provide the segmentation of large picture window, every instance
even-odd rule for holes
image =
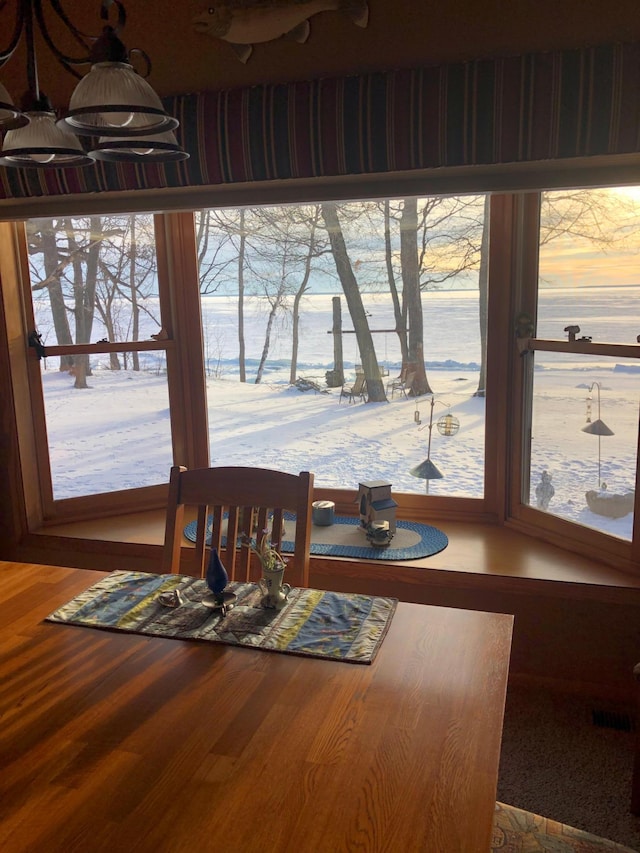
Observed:
[[[26,298],[11,322],[24,324],[29,401],[19,410],[30,507],[41,505],[40,523],[162,506],[170,465],[254,465],[314,473],[317,491],[338,499],[366,479],[389,481],[406,517],[426,518],[432,509],[459,517],[497,520],[631,564],[640,550],[636,529],[638,450],[640,276],[637,272],[640,195],[631,189],[574,190],[516,195],[428,196],[206,209],[190,213],[98,215],[30,220],[24,226],[24,259],[16,258]]]
[[[487,202],[484,196],[397,199],[203,211],[195,216],[194,251],[198,252],[199,280],[182,280],[169,298],[160,294],[153,216],[137,215],[32,220],[27,225],[34,324],[48,357],[40,363],[53,501],[138,488],[164,482],[173,459],[184,464],[189,435],[172,436],[171,389],[185,382],[164,350],[178,340],[203,362],[208,412],[193,411],[190,418],[209,422],[209,464],[268,465],[291,471],[314,470],[317,486],[330,489],[357,488],[359,480],[386,479],[396,492],[482,498],[484,494],[487,281]],[[185,321],[201,340],[180,329],[181,305],[190,305],[188,292],[199,292],[199,323]]]
[[[385,479],[399,492],[482,498],[484,493],[485,351],[487,276],[484,196],[407,199],[203,211],[196,217],[200,243],[200,285],[207,381],[211,463],[256,464],[285,468],[292,473],[313,469],[317,487],[355,489],[361,480]],[[447,416],[456,429],[437,424]]]

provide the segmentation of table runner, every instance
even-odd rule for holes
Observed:
[[[226,589],[238,595],[235,607],[224,616],[202,604],[203,597],[211,593],[204,580],[182,575],[164,575],[127,571],[114,571],[46,617],[46,621],[178,639],[198,640],[363,664],[372,663],[387,631],[397,604],[397,599],[302,588],[291,589],[285,608],[279,611],[261,607],[262,594],[257,584],[231,582]],[[184,603],[176,608],[164,607],[158,600],[160,594],[179,588]]]

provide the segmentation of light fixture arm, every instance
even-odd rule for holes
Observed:
[[[119,37],[126,24],[126,11],[121,0],[102,0],[100,8],[100,18],[106,23],[100,36],[91,36],[80,31],[72,22],[64,10],[59,0],[49,0],[49,5],[68,32],[82,49],[82,54],[78,56],[71,56],[61,50],[54,41],[44,14],[42,0],[18,0],[14,28],[8,46],[0,50],[0,68],[12,57],[24,31],[27,42],[29,87],[36,91],[38,87],[34,39],[35,23],[46,45],[61,65],[71,74],[79,80],[82,76],[75,67],[106,61],[121,62],[129,62],[129,53]],[[130,51],[139,55],[144,59],[145,71],[141,76],[148,77],[151,70],[151,62],[145,51],[135,48]],[[109,11],[112,6],[117,8],[117,21],[113,24],[109,24]],[[7,5],[7,0],[0,0],[0,14],[4,11]]]
[[[22,0],[34,8],[39,29],[45,42],[56,58],[65,69],[78,79],[82,76],[71,66],[88,64],[90,52],[89,37],[82,34],[71,22],[57,0],[50,0],[51,6],[70,34],[84,50],[84,56],[75,58],[68,56],[59,49],[50,35],[43,11],[41,0]]]
[[[68,32],[82,49],[83,53],[79,56],[71,56],[62,51],[53,40],[43,10],[42,0],[18,0],[14,29],[8,46],[0,51],[0,68],[12,57],[24,32],[26,41],[27,55],[27,78],[30,101],[37,103],[41,97],[38,77],[34,35],[36,25],[45,43],[60,64],[77,80],[83,77],[74,66],[86,66],[98,61],[111,61],[128,62],[127,50],[117,35],[124,28],[126,21],[126,12],[120,0],[101,0],[100,16],[103,21],[109,21],[109,7],[117,6],[118,16],[115,26],[108,25],[104,27],[102,35],[97,38],[83,33],[74,26],[58,0],[50,0],[51,8]],[[149,59],[144,51],[136,51],[144,57],[146,66],[144,77],[148,76],[151,67]],[[1,0],[0,5],[0,14],[7,7],[7,0]]]
[[[25,14],[24,21],[27,52],[27,77],[29,97],[34,104],[39,104],[41,97],[39,85],[36,52],[35,54],[34,31],[34,9],[32,3],[28,2],[25,5]]]
[[[19,42],[24,26],[24,4],[20,2],[17,9],[15,24],[12,36],[8,46],[0,51],[0,67],[12,56]],[[0,1],[0,14],[6,6],[6,0]]]
[[[11,58],[24,35],[27,61],[26,73],[28,88],[19,108],[4,86],[0,83],[0,131],[5,132],[0,159],[1,166],[48,168],[85,166],[96,160],[116,162],[167,162],[186,159],[189,155],[182,150],[173,132],[179,125],[178,120],[168,114],[158,95],[146,80],[151,72],[151,62],[147,52],[137,48],[129,52],[119,36],[126,23],[126,12],[122,0],[101,0],[99,15],[104,24],[100,36],[90,36],[80,31],[71,21],[59,0],[15,0],[15,22],[9,44],[0,51],[0,69]],[[66,111],[57,112],[40,88],[36,47],[37,33],[60,65],[78,80]],[[51,26],[56,21],[60,23],[53,30],[72,39],[79,48],[78,55],[70,55],[61,49],[53,36]],[[77,138],[98,137],[87,154]],[[134,54],[139,60],[140,69],[134,68],[130,58]],[[0,14],[7,9],[8,0],[0,0]],[[91,66],[87,73],[79,73],[78,66]]]
[[[19,43],[22,33],[25,32],[27,40],[28,65],[32,65],[32,55],[35,56],[34,39],[34,21],[45,42],[58,61],[74,76],[79,79],[81,75],[71,66],[89,64],[91,51],[90,37],[83,34],[74,26],[64,11],[58,0],[50,0],[51,8],[62,22],[69,33],[83,49],[84,53],[81,57],[71,57],[60,50],[51,37],[42,6],[42,0],[18,0],[14,30],[8,46],[0,51],[0,68],[13,55]],[[3,0],[0,4],[0,13],[5,9],[7,2]],[[32,86],[33,82],[30,78],[28,85]]]

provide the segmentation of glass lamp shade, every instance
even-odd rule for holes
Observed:
[[[112,162],[128,162],[144,164],[146,162],[175,162],[187,159],[190,155],[180,147],[173,132],[169,131],[165,133],[145,136],[138,139],[117,137],[100,137],[98,142],[89,153],[91,159]]]
[[[64,168],[90,165],[92,161],[85,153],[78,138],[68,130],[57,126],[54,112],[34,111],[25,113],[29,124],[6,132],[0,158],[0,165],[21,168]]]
[[[178,126],[178,121],[166,113],[158,96],[145,79],[138,74],[130,64],[123,62],[100,62],[93,65],[90,72],[79,81],[71,97],[68,111],[62,120],[75,134],[121,137],[136,137],[167,132]]]
[[[0,82],[0,129],[5,130],[18,128],[26,125],[29,121],[27,117],[21,110],[14,106],[12,99],[4,85]]]

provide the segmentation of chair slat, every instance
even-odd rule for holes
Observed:
[[[268,469],[236,466],[188,470],[175,465],[171,471],[163,560],[163,571],[181,572],[181,556],[191,564],[195,557],[195,573],[200,574],[206,572],[207,549],[204,530],[207,513],[213,516],[212,547],[216,547],[231,580],[257,580],[261,571],[247,548],[237,548],[237,535],[243,531],[259,539],[263,530],[269,529],[271,541],[281,548],[284,511],[291,511],[296,517],[295,552],[287,562],[286,579],[293,586],[308,586],[311,525],[311,506],[313,499],[313,475],[307,471],[296,475]],[[195,549],[183,540],[185,508],[196,512],[197,528]],[[226,528],[226,545],[222,549],[221,538]],[[224,511],[229,513],[225,524]],[[252,517],[257,525],[253,530]]]
[[[212,507],[212,517],[213,525],[211,545],[217,549],[219,555],[221,552],[221,547],[223,531],[223,507],[220,505]]]
[[[271,527],[270,531],[271,541],[276,549],[276,550],[281,551],[283,536],[283,512],[281,508],[274,508],[273,515],[271,522]]]

